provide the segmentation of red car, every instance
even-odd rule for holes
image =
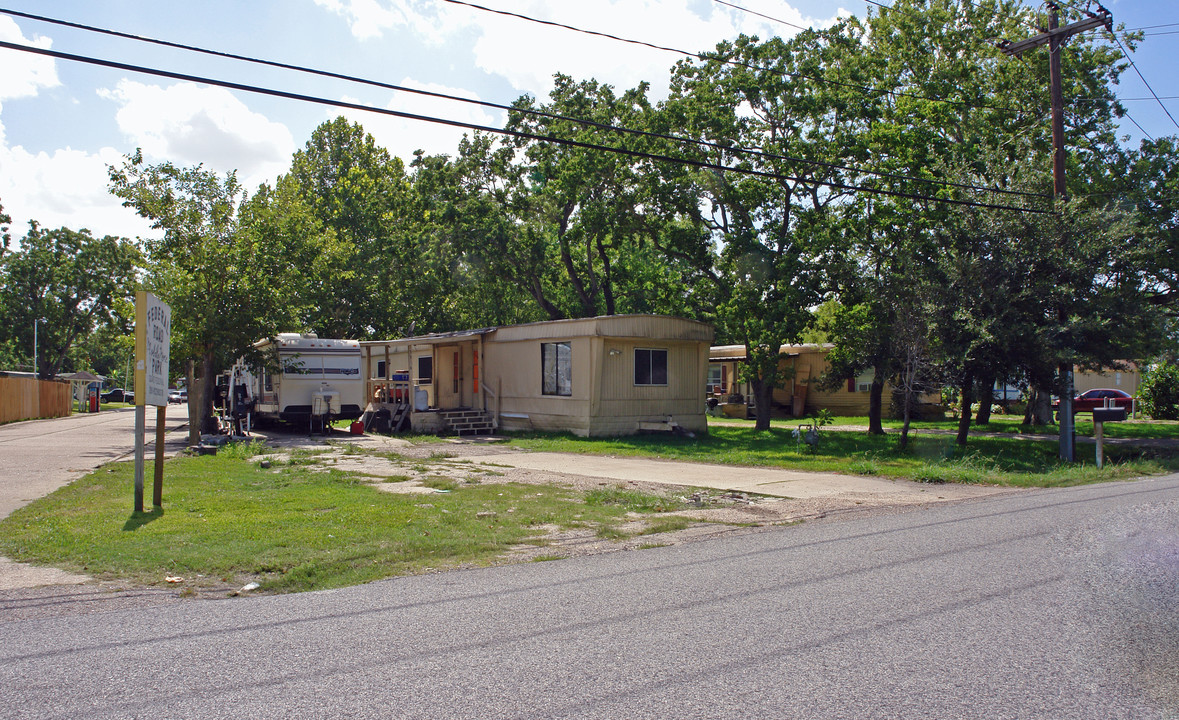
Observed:
[[[1091,412],[1095,408],[1105,407],[1108,398],[1110,406],[1125,408],[1128,413],[1132,411],[1133,397],[1119,389],[1097,388],[1086,391],[1075,398],[1073,410],[1074,414],[1084,412]],[[1059,400],[1052,403],[1054,411],[1059,410]]]

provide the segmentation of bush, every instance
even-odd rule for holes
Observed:
[[[1155,419],[1179,419],[1179,366],[1171,363],[1160,363],[1144,374],[1139,389],[1139,394],[1142,410]]]

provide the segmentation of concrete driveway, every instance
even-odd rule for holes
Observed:
[[[562,473],[627,482],[645,482],[688,487],[701,487],[794,499],[870,497],[884,504],[958,500],[1012,492],[1011,488],[969,485],[939,484],[933,492],[930,485],[909,481],[821,472],[802,472],[773,468],[747,467],[684,462],[635,457],[611,457],[543,452],[528,453],[516,452],[479,455],[463,455],[463,460],[555,473]]]

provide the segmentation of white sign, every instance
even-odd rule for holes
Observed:
[[[150,293],[142,291],[137,293],[136,310],[136,368],[135,399],[136,405],[153,405],[166,408],[168,401],[171,314],[171,308]]]

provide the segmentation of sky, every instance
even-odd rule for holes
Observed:
[[[555,72],[608,83],[620,91],[647,81],[654,101],[665,97],[670,68],[681,55],[537,24],[442,0],[206,0],[181,4],[135,0],[0,0],[0,41],[371,106],[498,127],[505,120],[501,111],[241,63],[8,15],[3,10],[29,13],[130,34],[503,104],[526,94],[546,98]],[[107,169],[140,147],[147,161],[202,166],[222,173],[234,170],[247,189],[276,179],[318,125],[341,114],[362,124],[379,143],[408,162],[415,151],[453,154],[464,130],[336,108],[0,49],[0,204],[13,219],[11,234],[18,241],[32,218],[45,227],[89,228],[95,235],[144,236],[154,234],[149,225],[107,192]],[[859,0],[615,0],[471,0],[482,6],[690,51],[702,51],[741,34],[790,37],[801,26],[825,27],[844,15],[866,16],[873,6]],[[1131,28],[1157,25],[1132,57],[1158,96],[1179,97],[1179,4],[1172,0],[1115,0],[1106,3],[1116,22]],[[1179,134],[1179,127],[1152,98],[1132,68],[1117,89],[1132,117],[1153,137]],[[1126,119],[1121,126],[1135,146],[1144,134]],[[1179,119],[1179,99],[1164,99],[1168,111]]]

